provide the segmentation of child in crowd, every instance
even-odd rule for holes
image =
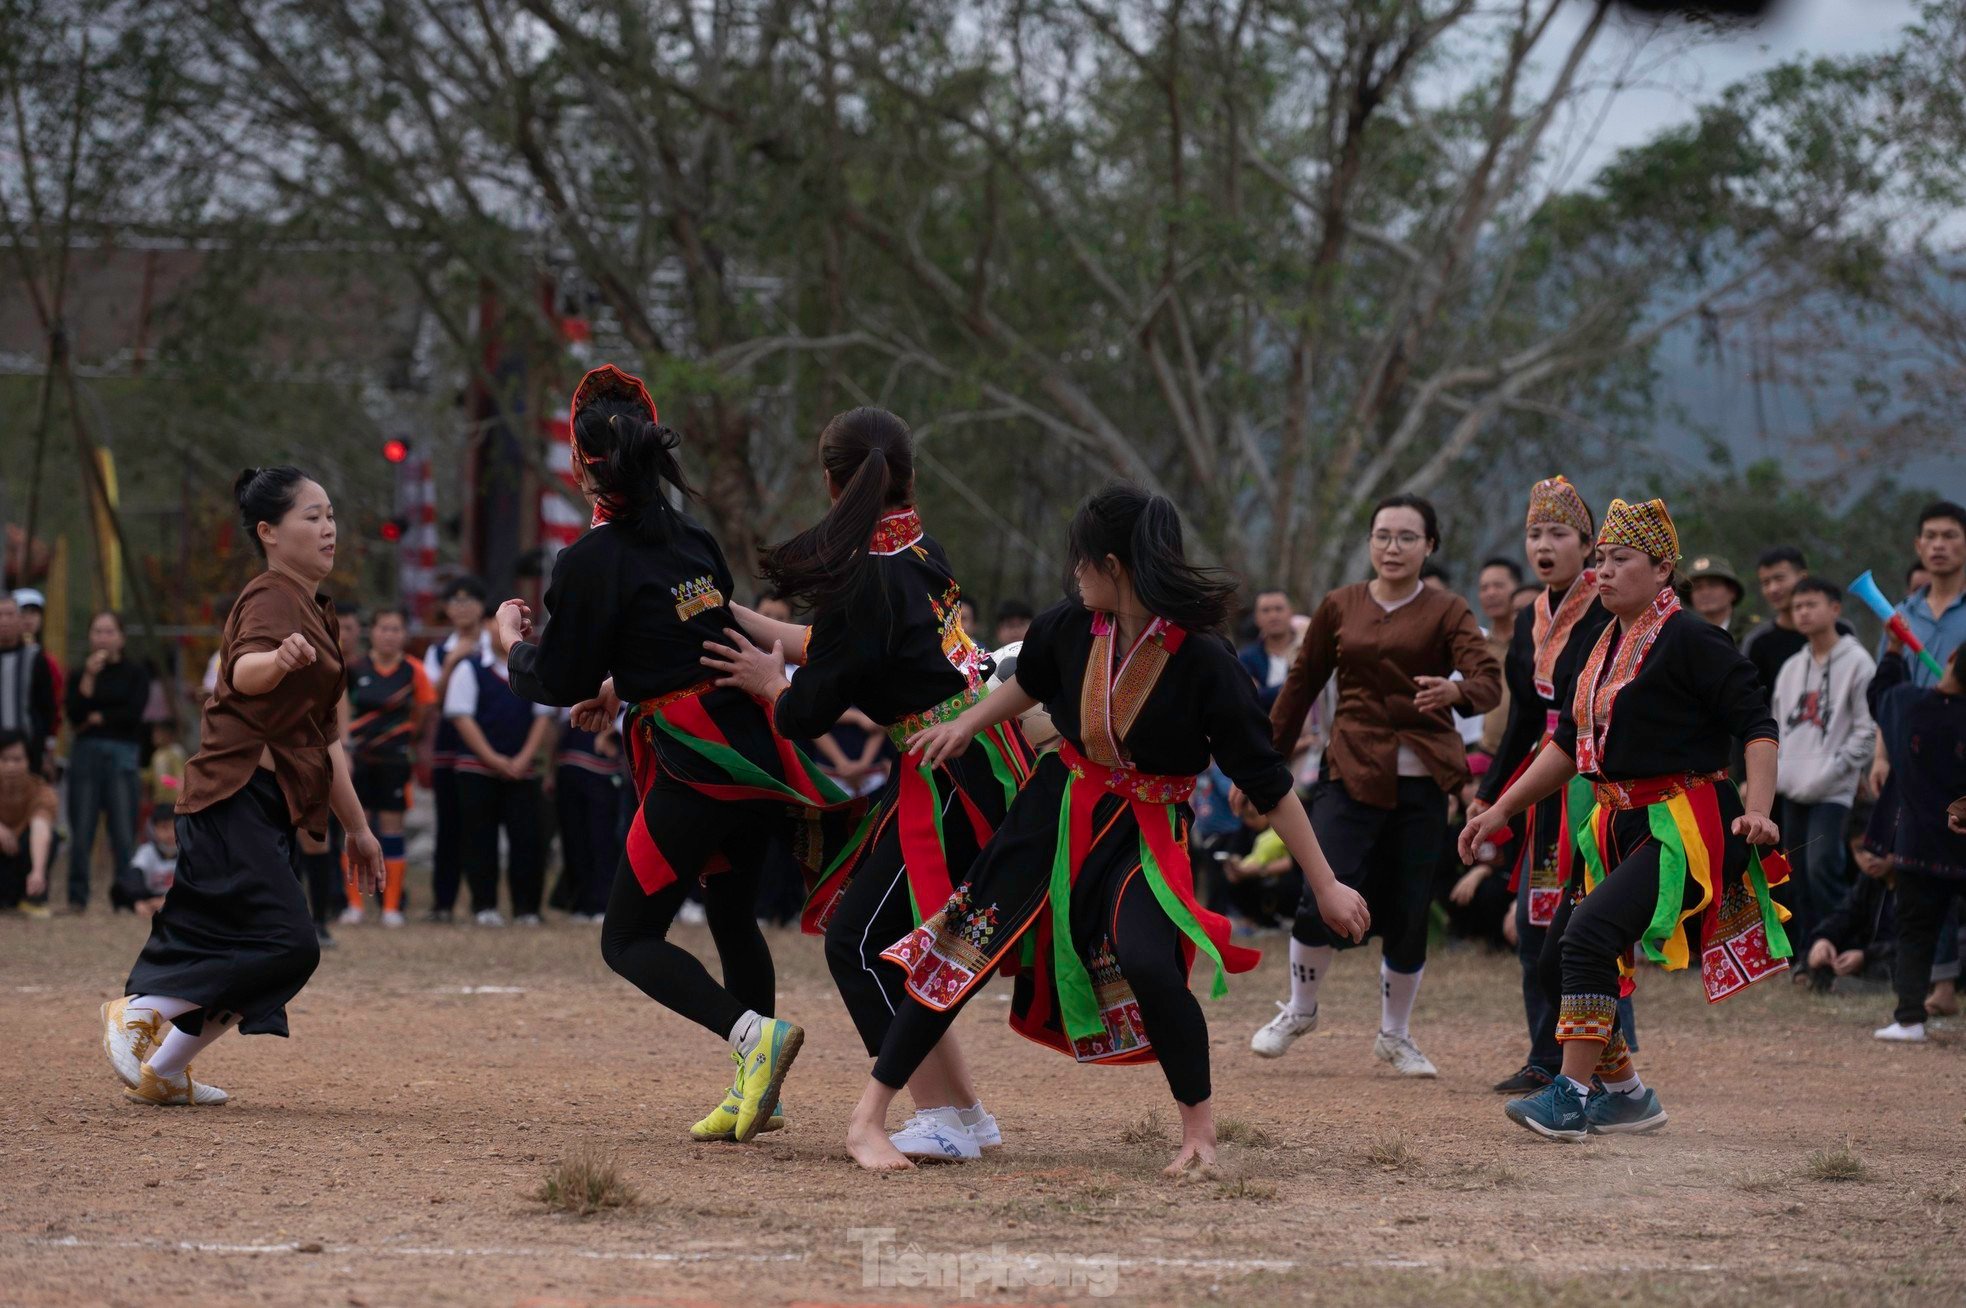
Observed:
[[[1867,849],[1863,837],[1869,814],[1862,810],[1853,814],[1846,844],[1851,863],[1860,874],[1837,908],[1817,922],[1798,981],[1806,979],[1817,993],[1829,992],[1838,977],[1856,977],[1889,982],[1896,948],[1895,880],[1889,858]]]
[[[152,917],[163,905],[166,896],[174,881],[178,856],[174,806],[168,802],[158,802],[150,814],[150,840],[137,849],[129,865],[111,886],[112,908],[122,911],[132,911],[142,918]]]

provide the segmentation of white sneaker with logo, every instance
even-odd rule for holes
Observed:
[[[950,1106],[919,1111],[910,1118],[899,1131],[891,1134],[890,1141],[902,1155],[926,1161],[953,1162],[973,1161],[981,1157],[981,1149],[970,1129],[964,1123],[958,1110]]]
[[[1390,1063],[1397,1072],[1403,1076],[1432,1078],[1438,1075],[1435,1065],[1422,1053],[1408,1036],[1391,1034],[1383,1031],[1378,1034],[1374,1047],[1374,1056]]]
[[[1298,1039],[1315,1031],[1319,1020],[1317,1010],[1302,1015],[1283,1002],[1277,1002],[1278,1014],[1255,1033],[1251,1041],[1251,1049],[1259,1056],[1274,1058],[1283,1056]]]

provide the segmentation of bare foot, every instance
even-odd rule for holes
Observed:
[[[1928,1014],[1932,1016],[1952,1016],[1959,1012],[1956,982],[1944,981],[1934,984],[1924,1005]]]
[[[869,1125],[857,1121],[850,1123],[847,1140],[848,1152],[863,1169],[878,1172],[887,1171],[913,1170],[914,1164],[893,1146],[882,1124],[878,1123]]]
[[[1164,1175],[1176,1178],[1191,1167],[1198,1166],[1203,1169],[1211,1168],[1216,1162],[1215,1144],[1212,1138],[1185,1140],[1181,1149],[1171,1164],[1164,1169]]]

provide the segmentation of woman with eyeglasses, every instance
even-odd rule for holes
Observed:
[[[1422,567],[1440,543],[1436,512],[1424,498],[1403,494],[1381,500],[1372,514],[1369,541],[1373,580],[1335,589],[1321,601],[1272,711],[1274,743],[1287,756],[1294,748],[1308,709],[1332,677],[1337,677],[1338,707],[1320,773],[1309,802],[1311,824],[1339,881],[1364,895],[1382,944],[1382,1012],[1373,1053],[1404,1076],[1434,1077],[1437,1069],[1413,1043],[1408,1025],[1424,967],[1432,882],[1450,843],[1446,800],[1470,779],[1465,754],[1453,717],[1479,717],[1500,700],[1501,671],[1467,602],[1457,594],[1422,584]],[[1308,897],[1297,912],[1290,948],[1291,997],[1251,1040],[1253,1052],[1274,1059],[1319,1025],[1318,988],[1338,949],[1353,943],[1330,931]]]

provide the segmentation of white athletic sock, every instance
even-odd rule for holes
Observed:
[[[1556,1079],[1557,1083],[1573,1091],[1581,1099],[1588,1099],[1590,1091],[1590,1086],[1566,1075],[1559,1075]]]
[[[1634,1071],[1626,1079],[1615,1081],[1602,1081],[1607,1091],[1623,1095],[1634,1096],[1642,1095],[1645,1088],[1640,1076]]]
[[[1330,966],[1335,954],[1334,947],[1305,945],[1293,938],[1289,946],[1291,985],[1290,1009],[1299,1016],[1308,1017],[1317,1012],[1319,981]]]
[[[762,1028],[763,1018],[753,1010],[747,1010],[734,1025],[729,1035],[729,1041],[733,1049],[741,1055],[747,1056],[758,1044]]]
[[[1394,972],[1382,962],[1382,1013],[1381,1030],[1387,1034],[1408,1037],[1411,1016],[1424,968],[1408,973]]]
[[[979,1125],[985,1114],[980,1101],[968,1107],[959,1107],[955,1110],[966,1127]]]
[[[164,996],[147,995],[131,997],[128,1007],[132,1009],[145,1009],[156,1013],[162,1018],[169,1021],[202,1006],[198,1002]]]
[[[207,1021],[199,1035],[194,1036],[173,1027],[147,1061],[152,1071],[163,1077],[175,1077],[185,1072],[192,1060],[208,1046],[230,1029],[230,1024]]]

